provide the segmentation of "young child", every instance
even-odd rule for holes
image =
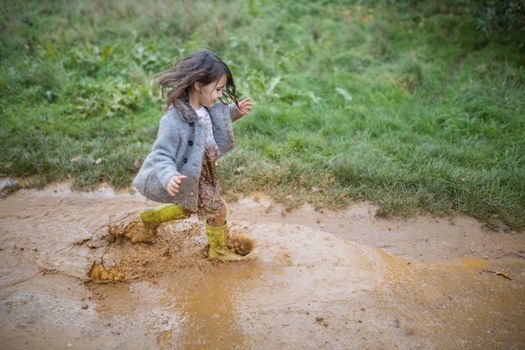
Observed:
[[[147,198],[164,204],[152,209],[144,210],[140,215],[144,228],[130,237],[134,243],[154,238],[158,227],[162,222],[186,218],[193,212],[206,219],[206,232],[209,244],[208,258],[224,261],[235,261],[243,258],[229,250],[226,245],[227,229],[226,219],[227,209],[224,202],[220,198],[220,191],[216,176],[215,162],[234,147],[232,122],[248,114],[253,103],[249,97],[239,101],[231,72],[227,65],[215,54],[207,50],[199,50],[182,59],[175,67],[159,75],[158,79],[164,91],[168,90],[168,111],[161,119],[156,141],[133,182],[138,191]],[[232,102],[228,106],[222,102],[224,96]]]

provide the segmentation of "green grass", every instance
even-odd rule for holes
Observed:
[[[501,221],[513,228],[525,228],[525,56],[523,50],[495,37],[489,41],[475,26],[475,20],[459,7],[448,8],[421,1],[418,6],[395,6],[377,2],[241,1],[222,2],[157,0],[153,2],[81,1],[56,1],[49,2],[4,2],[1,7],[0,30],[0,119],[0,173],[10,176],[39,176],[38,184],[71,179],[75,188],[89,189],[104,181],[118,188],[128,186],[136,170],[136,160],[143,160],[154,141],[163,103],[150,77],[197,48],[206,47],[216,51],[231,66],[241,96],[252,96],[257,105],[251,116],[236,123],[237,148],[219,163],[221,181],[227,194],[263,191],[293,207],[307,201],[317,206],[343,206],[354,200],[365,199],[380,204],[379,215],[412,215],[424,211],[439,215],[462,212],[492,223]]]

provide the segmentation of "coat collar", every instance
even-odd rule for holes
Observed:
[[[174,104],[174,108],[178,111],[183,119],[188,122],[197,121],[198,117],[195,111],[188,102],[182,99],[177,99]]]

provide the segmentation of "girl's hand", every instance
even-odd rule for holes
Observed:
[[[183,175],[179,176],[173,176],[169,181],[166,187],[166,189],[169,194],[173,196],[175,196],[178,191],[179,191],[179,187],[183,180],[185,180],[187,177]]]
[[[252,98],[245,98],[238,103],[239,111],[240,109],[241,116],[245,116],[246,115],[251,111],[253,103],[251,99]]]

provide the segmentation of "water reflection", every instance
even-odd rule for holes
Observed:
[[[198,272],[193,270],[193,274],[182,280],[172,282],[180,285],[173,286],[174,297],[179,299],[175,304],[183,319],[180,334],[175,335],[174,343],[177,348],[200,349],[247,349],[247,341],[243,332],[241,321],[238,316],[238,300],[248,281],[256,273],[252,262],[245,262],[240,264],[210,266],[202,269]]]

